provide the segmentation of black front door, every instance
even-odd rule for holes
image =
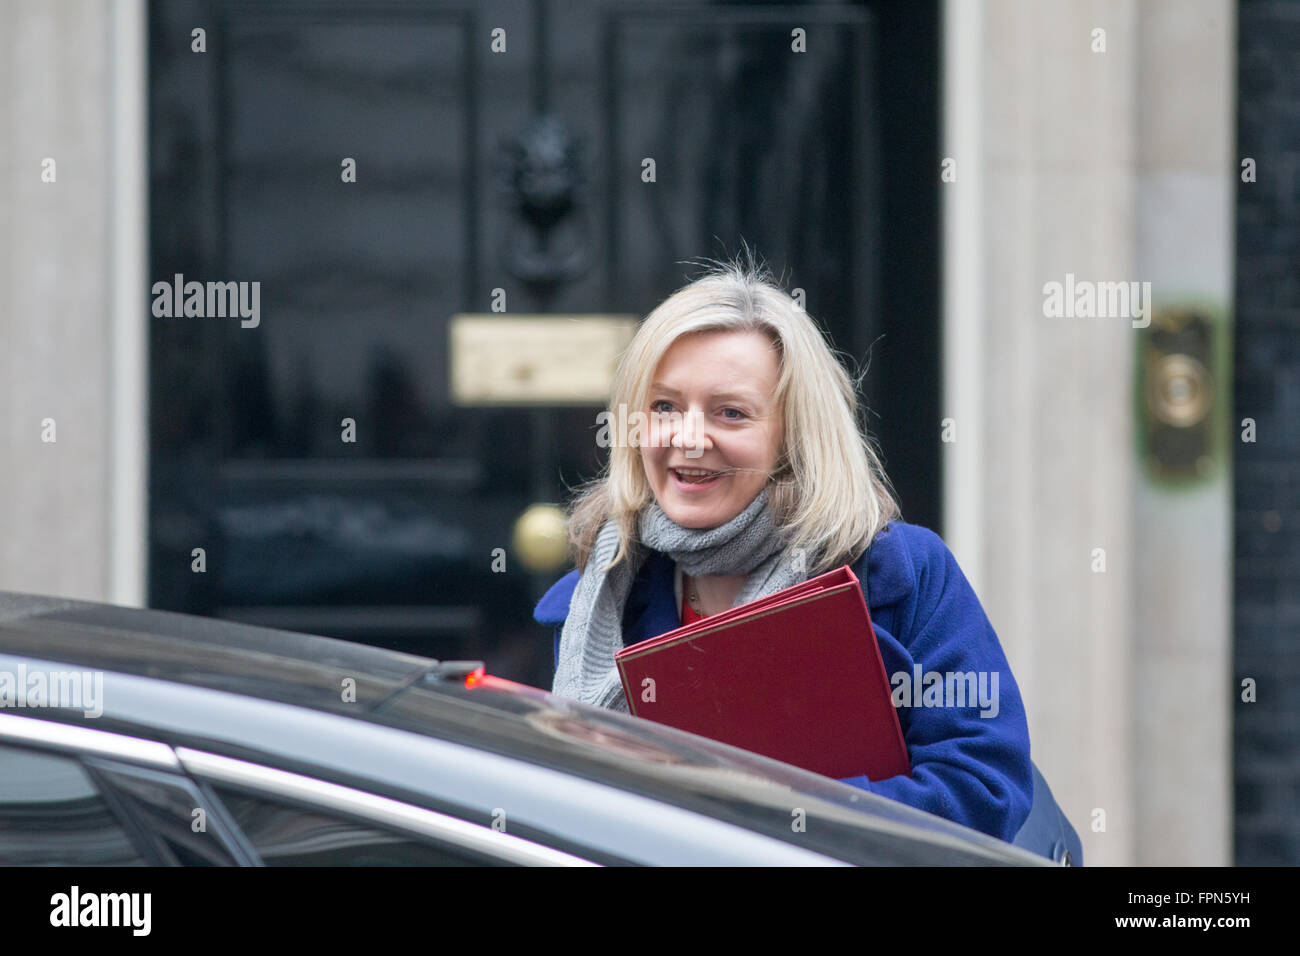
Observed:
[[[909,449],[890,469],[913,520],[936,524],[938,415],[918,426],[935,409],[935,294],[914,288],[933,266],[933,173],[899,169],[885,138],[895,132],[923,152],[935,125],[885,69],[908,25],[867,5],[656,4],[593,0],[570,2],[153,2],[150,7],[151,269],[151,380],[150,605],[387,645],[438,658],[483,657],[497,675],[549,685],[550,637],[531,621],[531,605],[565,567],[528,569],[514,551],[515,522],[531,503],[554,502],[599,468],[595,401],[462,402],[453,395],[452,318],[460,314],[642,316],[691,276],[690,257],[734,255],[744,238],[806,299],[840,350],[872,368],[865,385],[883,450]],[[884,221],[890,184],[919,195],[900,220]],[[928,368],[905,395],[893,387],[901,368]],[[888,372],[892,330],[914,347]],[[916,73],[933,84],[933,49]],[[910,311],[886,321],[885,310],[903,301]]]

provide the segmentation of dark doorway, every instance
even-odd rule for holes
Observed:
[[[939,528],[938,19],[934,2],[793,5],[617,2],[242,2],[155,0],[150,5],[151,281],[260,282],[260,322],[253,328],[232,317],[153,317],[151,329],[150,605],[375,643],[438,658],[484,658],[501,677],[549,685],[551,642],[530,617],[536,597],[565,569],[533,574],[508,557],[505,574],[492,567],[528,504],[555,501],[599,468],[595,405],[461,406],[450,399],[449,321],[459,313],[488,313],[500,289],[512,315],[642,315],[695,274],[685,259],[734,255],[746,241],[806,302],[857,371],[864,367],[869,420],[910,521]],[[656,182],[642,182],[643,158],[656,159]],[[793,29],[805,30],[807,52],[792,51]]]

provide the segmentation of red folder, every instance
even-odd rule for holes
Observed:
[[[891,689],[858,579],[848,564],[779,592],[689,624],[619,651],[615,657],[631,714],[721,741],[834,778],[864,775],[874,780],[910,773],[910,762],[891,695]]]

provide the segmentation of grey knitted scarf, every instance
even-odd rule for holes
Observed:
[[[553,693],[597,706],[629,712],[613,655],[622,648],[622,618],[630,587],[650,548],[668,555],[689,575],[748,575],[731,606],[735,607],[808,579],[807,569],[817,564],[815,555],[801,560],[786,551],[784,536],[776,527],[764,488],[740,515],[713,529],[687,529],[675,523],[653,499],[642,511],[639,520],[639,542],[630,542],[628,558],[605,574],[601,572],[618,550],[618,527],[612,519],[605,521],[598,532],[593,550],[575,587],[562,633]]]

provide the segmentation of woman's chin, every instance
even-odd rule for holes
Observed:
[[[708,502],[684,501],[670,491],[659,502],[661,509],[677,524],[683,527],[698,530],[711,529],[725,523],[740,512],[727,513],[724,502]]]

